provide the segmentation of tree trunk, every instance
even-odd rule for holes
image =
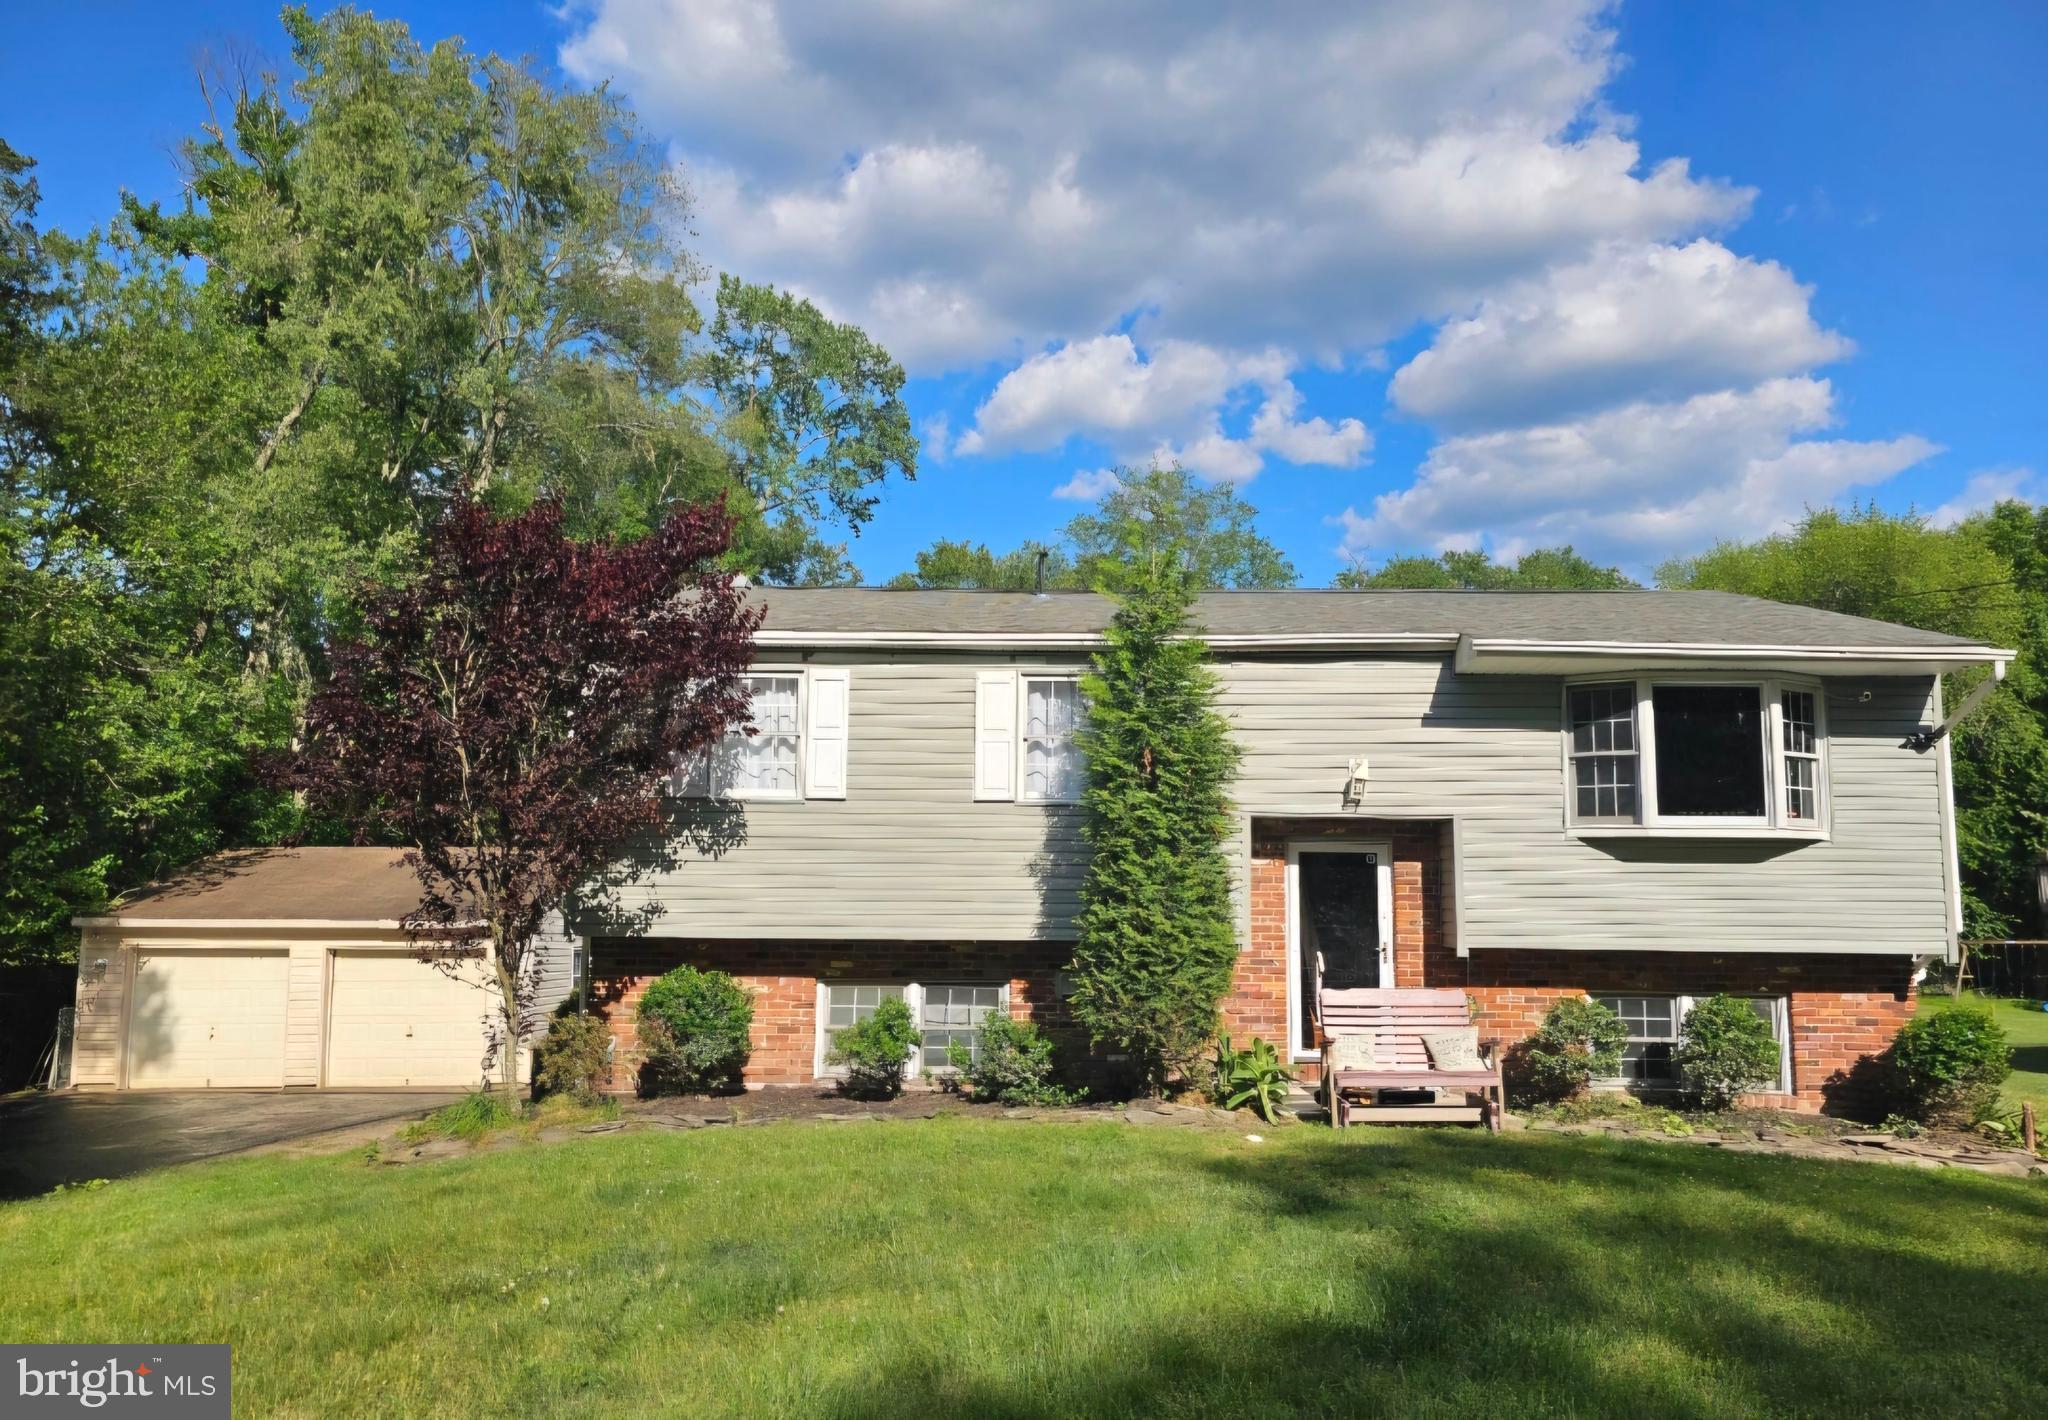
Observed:
[[[497,1072],[497,1092],[507,1109],[516,1115],[519,1111],[517,1062],[520,1045],[519,1025],[523,1013],[516,975],[507,967],[502,943],[494,929],[493,963],[500,993],[504,1032]]]

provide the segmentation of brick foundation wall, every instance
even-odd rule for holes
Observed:
[[[592,1010],[606,1020],[616,1043],[615,1091],[632,1092],[639,1084],[635,1012],[644,987],[665,972],[683,964],[728,972],[755,994],[751,1052],[743,1073],[748,1087],[805,1083],[814,1079],[818,984],[821,980],[944,983],[1008,983],[1011,1016],[1035,1021],[1064,1045],[1070,1043],[1072,1022],[1056,995],[1054,976],[1071,958],[1070,942],[983,943],[961,946],[927,943],[696,942],[648,938],[593,941],[588,999]]]
[[[1223,1027],[1241,1044],[1255,1035],[1276,1043],[1287,1040],[1286,843],[1315,837],[1376,839],[1392,843],[1395,984],[1462,989],[1474,998],[1481,1036],[1513,1044],[1529,1036],[1555,999],[1576,994],[1710,995],[1718,992],[1780,996],[1788,1000],[1794,1094],[1757,1096],[1754,1102],[1801,1110],[1870,1115],[1885,1106],[1874,1063],[1914,1009],[1910,961],[1904,957],[1553,950],[1481,951],[1463,959],[1456,955],[1443,867],[1448,857],[1448,826],[1442,822],[1258,820],[1248,881],[1250,937],[1222,1007]],[[634,1012],[645,984],[681,963],[728,971],[756,993],[753,1048],[743,1076],[749,1086],[799,1084],[813,1080],[818,981],[1008,982],[1011,1015],[1036,1022],[1055,1037],[1070,1062],[1086,1048],[1054,987],[1071,956],[1071,943],[1034,941],[960,945],[915,943],[692,942],[668,939],[597,940],[592,947],[590,1002],[609,1023],[618,1048],[616,1088],[629,1091],[638,1084]]]
[[[1442,865],[1447,855],[1447,828],[1437,823],[1259,820],[1250,865],[1251,943],[1240,960],[1237,986],[1225,1006],[1226,1021],[1233,1032],[1284,1041],[1287,913],[1285,860],[1287,841],[1316,837],[1380,839],[1393,843],[1395,977],[1397,986],[1465,989],[1474,999],[1481,1037],[1517,1043],[1532,1033],[1552,1003],[1566,994],[1707,995],[1721,993],[1785,996],[1790,1019],[1793,1094],[1758,1095],[1752,1102],[1799,1110],[1868,1115],[1885,1106],[1875,1061],[1913,1012],[1912,962],[1901,956],[1722,954],[1665,951],[1489,950],[1458,958],[1450,933]]]

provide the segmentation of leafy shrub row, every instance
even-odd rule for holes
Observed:
[[[1719,994],[1696,1003],[1686,1014],[1672,1058],[1681,1087],[1711,1109],[1727,1108],[1738,1097],[1774,1082],[1778,1074],[1779,1048],[1767,1025],[1744,998]],[[1537,1093],[1549,1099],[1572,1099],[1584,1094],[1593,1079],[1619,1075],[1627,1039],[1627,1027],[1614,1012],[1600,1002],[1581,996],[1557,1000],[1520,1053],[1525,1073]]]
[[[1017,1020],[1003,1012],[990,1012],[978,1027],[975,1046],[971,1051],[956,1041],[949,1044],[948,1063],[971,1088],[975,1098],[1016,1106],[1061,1106],[1074,1103],[1079,1094],[1055,1083],[1054,1044],[1030,1022]]]

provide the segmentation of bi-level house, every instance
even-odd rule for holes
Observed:
[[[1651,1086],[1670,1077],[1670,1053],[1690,999],[1723,991],[1749,996],[1782,1045],[1776,1102],[1806,1109],[1854,1102],[1865,1066],[1909,1014],[1920,968],[1953,952],[1960,916],[1942,677],[2010,660],[2007,651],[1871,620],[1708,592],[1275,592],[1211,593],[1196,608],[1243,753],[1229,853],[1238,884],[1239,965],[1224,1011],[1232,1035],[1277,1041],[1313,1075],[1311,1005],[1317,956],[1331,984],[1455,987],[1470,993],[1483,1036],[1524,1037],[1559,995],[1590,992],[1628,1021],[1627,1080]],[[906,998],[923,1027],[922,1068],[994,1010],[1060,1026],[1085,844],[1080,833],[1079,678],[1113,608],[1092,594],[760,589],[767,613],[752,677],[755,728],[678,778],[678,836],[605,916],[573,916],[547,980],[611,1020],[624,1089],[633,1083],[635,999],[650,979],[681,962],[730,970],[757,993],[749,1085],[799,1084],[825,1075],[831,1035],[892,995]],[[399,924],[413,892],[399,864],[374,850],[307,850],[169,886],[85,924],[75,1076],[80,1084],[451,1084],[473,1079],[476,1000],[405,957]]]
[[[1210,593],[1197,606],[1243,755],[1230,857],[1238,880],[1239,967],[1224,1013],[1231,1033],[1277,1040],[1312,1075],[1312,976],[1319,953],[1330,984],[1460,987],[1472,996],[1482,1036],[1524,1037],[1559,995],[1590,992],[1629,1023],[1628,1079],[1669,1079],[1671,1048],[1691,998],[1724,991],[1749,996],[1782,1045],[1777,1102],[1812,1109],[1855,1093],[1859,1070],[1910,1013],[1916,974],[1955,949],[1959,904],[1942,676],[2009,660],[2010,652],[1876,621],[1711,592],[1272,592]],[[947,591],[762,590],[768,613],[753,680],[757,735],[740,737],[686,785],[706,812],[730,816],[730,845],[717,858],[687,854],[631,891],[653,926],[625,937],[589,928],[590,997],[631,1059],[635,994],[654,976],[682,961],[729,970],[759,992],[749,1083],[800,1083],[824,1073],[830,1036],[889,996],[905,996],[924,1027],[923,1064],[933,1066],[991,1010],[1059,1024],[1085,845],[1080,836],[1079,677],[1113,610],[1102,597]]]

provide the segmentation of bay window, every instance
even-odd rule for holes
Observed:
[[[1818,687],[1769,679],[1640,678],[1568,684],[1565,696],[1568,818],[1581,829],[1650,828],[1681,832],[1763,830],[1820,833],[1826,812],[1824,702]]]

